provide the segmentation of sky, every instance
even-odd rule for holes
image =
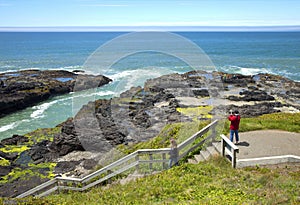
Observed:
[[[300,0],[149,0],[145,1],[141,0],[0,0],[0,27],[23,27],[27,28],[38,27],[125,27],[129,26],[134,27],[147,26],[151,27],[164,26],[168,26],[179,27],[183,26],[190,27],[232,27],[249,26],[253,27],[278,26],[300,26]]]

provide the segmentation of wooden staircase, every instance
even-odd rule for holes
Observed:
[[[201,150],[199,154],[194,155],[194,158],[192,158],[188,159],[188,163],[197,164],[200,162],[205,161],[211,158],[212,156],[221,155],[222,150],[221,143],[222,142],[213,142],[211,146],[208,146],[205,150]]]

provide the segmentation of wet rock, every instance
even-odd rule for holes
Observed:
[[[1,140],[1,144],[4,145],[17,145],[22,144],[29,141],[27,137],[20,135],[14,135],[10,138],[8,138]]]
[[[47,70],[43,71],[37,70],[26,70],[22,71],[5,73],[0,74],[1,83],[0,90],[0,117],[24,108],[35,105],[38,103],[48,99],[53,96],[63,94],[74,91],[78,91],[91,88],[99,87],[108,83],[112,80],[102,75],[95,76],[91,75],[86,75],[78,74],[71,72],[60,70]]]
[[[7,153],[0,151],[0,157],[10,161],[14,161],[18,156],[18,153]]]

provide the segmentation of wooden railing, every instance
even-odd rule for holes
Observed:
[[[236,168],[237,157],[237,153],[239,153],[239,148],[230,141],[226,136],[222,134],[221,136],[222,140],[221,139],[222,143],[222,155],[224,158],[227,153],[230,157],[230,160],[232,164],[232,167],[235,168]]]
[[[163,148],[161,149],[146,149],[138,150],[106,166],[82,178],[61,177],[57,177],[19,195],[15,198],[21,198],[26,197],[31,195],[39,197],[45,196],[50,194],[56,191],[66,190],[83,191],[102,183],[112,178],[122,174],[126,176],[133,173],[139,174],[141,173],[146,174],[150,174],[156,171],[162,171],[168,169],[168,162],[169,160],[167,156],[170,151],[170,148]],[[178,145],[179,155],[179,160],[184,157],[192,151],[205,143],[214,139],[216,135],[216,131],[215,131],[218,121],[216,120],[211,123]],[[210,131],[211,129],[210,135],[204,139],[199,142],[195,141]]]

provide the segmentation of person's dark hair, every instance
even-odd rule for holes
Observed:
[[[239,111],[237,110],[233,112],[236,114],[239,114]]]

